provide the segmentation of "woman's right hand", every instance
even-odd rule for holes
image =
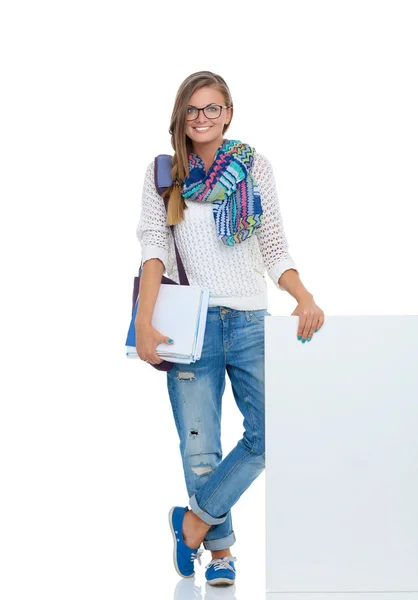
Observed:
[[[140,359],[150,363],[151,364],[159,364],[164,361],[157,355],[156,348],[160,343],[172,344],[173,341],[169,342],[169,337],[163,335],[149,323],[135,323],[136,339],[136,347],[137,353]]]

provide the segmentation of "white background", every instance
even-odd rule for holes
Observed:
[[[69,2],[3,2],[0,13],[1,227],[2,288],[1,321],[2,356],[0,434],[1,596],[7,600],[42,594],[42,598],[142,598],[147,584],[155,584],[155,598],[172,598],[179,578],[171,564],[172,542],[166,517],[170,506],[187,504],[177,437],[163,375],[145,364],[125,358],[124,345],[130,315],[132,283],[142,257],[136,236],[145,166],[159,153],[171,153],[169,122],[177,89],[187,75],[204,69],[222,74],[231,89],[235,110],[227,137],[247,142],[269,158],[273,165],[289,249],[306,286],[327,315],[416,314],[418,306],[416,220],[418,181],[417,3],[413,1],[342,1],[163,3],[73,1]],[[264,473],[233,507],[238,600],[262,597],[264,586]],[[242,421],[228,384],[224,398],[223,442],[225,455],[242,435]],[[297,303],[269,281],[269,311],[274,315],[290,315]],[[197,582],[204,583],[204,569],[198,566]],[[203,566],[211,559],[206,551]]]

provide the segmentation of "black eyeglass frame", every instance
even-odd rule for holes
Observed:
[[[219,118],[222,114],[222,109],[225,108],[230,108],[227,106],[225,106],[214,103],[211,103],[202,108],[199,108],[193,105],[188,105],[187,109],[190,108],[195,108],[198,112],[196,117],[192,119],[187,118],[188,117],[188,113],[186,112],[186,121],[190,121],[198,119],[201,110],[202,111],[206,117],[207,118],[211,120]],[[206,114],[205,109],[211,106],[216,106],[221,108],[221,113],[216,117],[210,117]]]

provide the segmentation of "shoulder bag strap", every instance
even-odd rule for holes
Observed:
[[[171,174],[172,164],[172,155],[162,154],[156,156],[154,162],[154,174],[155,186],[160,196],[172,183],[172,178]],[[174,226],[170,225],[171,230],[173,237],[180,283],[182,285],[190,285],[180,256],[177,246],[174,234]],[[168,202],[168,198],[163,198],[166,211],[167,211]]]

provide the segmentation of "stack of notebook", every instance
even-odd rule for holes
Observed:
[[[197,286],[183,285],[161,284],[155,305],[151,321],[151,325],[162,334],[174,340],[172,344],[160,343],[156,348],[156,352],[161,359],[171,362],[188,364],[200,359],[204,337],[210,292]],[[126,355],[130,358],[139,358],[136,349],[136,335],[134,322],[137,312],[139,295],[132,314],[126,341]]]

